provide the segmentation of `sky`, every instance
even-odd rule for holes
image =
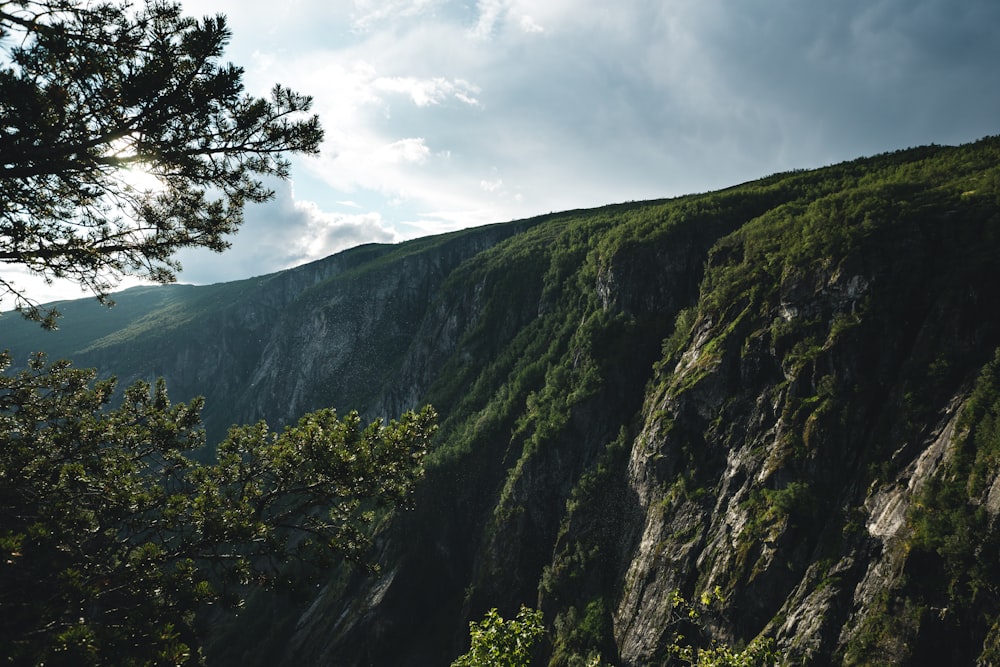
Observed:
[[[1000,132],[1000,3],[995,0],[615,0],[181,0],[187,15],[226,14],[234,36],[223,59],[244,67],[247,91],[263,97],[276,82],[311,96],[327,132],[319,157],[294,157],[291,180],[277,184],[274,201],[247,207],[245,224],[228,252],[182,251],[180,282],[204,284],[270,273],[368,242],[391,242],[557,211],[709,191],[791,169],[818,167],[866,155],[931,143],[959,144]],[[58,286],[33,292],[38,298],[81,298],[79,288]]]

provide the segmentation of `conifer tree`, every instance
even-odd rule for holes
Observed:
[[[172,281],[179,266],[171,255],[184,247],[207,247],[221,252],[241,223],[245,202],[262,202],[274,196],[265,179],[288,177],[288,152],[316,153],[323,134],[318,118],[309,114],[311,99],[276,84],[267,100],[246,94],[240,67],[219,62],[230,35],[224,15],[195,19],[183,15],[178,2],[147,0],[136,8],[125,3],[66,0],[0,0],[0,263],[19,265],[46,279],[70,278],[102,299],[123,276],[131,275],[162,282]],[[13,281],[0,276],[0,292],[13,296],[20,311],[53,327],[53,313],[42,311]]]
[[[192,455],[205,445],[198,400],[171,405],[164,384],[139,383],[116,395],[114,380],[97,380],[96,372],[35,356],[24,371],[10,372],[10,356],[0,355],[0,662],[11,665],[198,665],[206,611],[226,602],[238,603],[252,587],[293,586],[319,566],[341,557],[371,567],[367,555],[372,525],[383,509],[408,505],[436,419],[431,409],[364,426],[357,414],[318,410],[277,434],[262,423],[233,428],[210,463]],[[101,298],[126,274],[169,283],[178,268],[173,253],[193,245],[221,251],[241,223],[244,205],[273,197],[265,179],[288,177],[288,152],[315,153],[323,136],[309,98],[275,85],[269,100],[246,95],[240,68],[218,62],[230,35],[223,16],[198,20],[183,16],[177,2],[147,0],[135,8],[126,3],[65,0],[0,0],[0,264],[21,266],[47,279],[69,278]],[[0,294],[12,295],[23,314],[52,328],[57,314],[34,303],[14,282],[0,274]],[[133,178],[138,171],[156,179],[155,187],[143,187]]]

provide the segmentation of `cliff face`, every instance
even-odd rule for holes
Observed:
[[[935,596],[914,595],[912,579],[944,575],[946,556],[914,543],[916,505],[931,501],[924,491],[942,476],[966,435],[956,428],[979,370],[991,360],[998,341],[997,317],[988,311],[997,298],[997,254],[982,247],[996,236],[997,213],[960,199],[928,203],[914,211],[910,202],[930,193],[907,189],[905,200],[884,189],[851,214],[859,228],[830,229],[803,257],[790,261],[794,248],[809,242],[808,217],[831,227],[845,223],[822,210],[843,210],[854,195],[847,191],[810,204],[790,218],[795,233],[788,235],[765,216],[716,246],[686,342],[660,369],[643,411],[642,426],[629,454],[626,479],[641,508],[641,532],[636,548],[627,555],[621,596],[615,600],[614,629],[623,664],[651,664],[662,657],[663,640],[655,629],[667,627],[669,591],[675,588],[691,593],[722,587],[730,623],[718,629],[725,639],[747,640],[762,632],[774,633],[790,658],[807,662],[922,662],[930,657],[954,665],[978,657],[989,624],[965,629],[964,641],[933,642],[965,624],[967,611],[955,609],[939,578]],[[969,511],[984,499],[968,497]],[[780,259],[768,267],[769,251]],[[909,605],[911,618],[897,615]]]
[[[441,439],[415,512],[399,518],[383,538],[383,576],[328,587],[291,629],[286,664],[445,664],[461,651],[467,623],[494,605],[511,616],[520,604],[541,607],[551,625],[550,663],[569,664],[595,651],[617,665],[665,663],[677,626],[672,592],[692,598],[718,587],[725,599],[705,625],[703,641],[746,642],[761,634],[774,637],[788,662],[816,664],[989,662],[995,643],[997,569],[992,569],[998,468],[986,442],[993,408],[969,408],[971,397],[989,387],[1000,324],[992,305],[1000,298],[996,141],[962,149],[923,149],[840,166],[820,172],[786,175],[711,195],[645,206],[611,208],[554,220],[508,240],[458,273],[421,329],[447,346],[414,347],[401,368],[402,381],[440,369],[427,394],[445,416]]]
[[[275,276],[194,290],[198,298],[164,299],[136,314],[120,332],[96,335],[71,356],[124,378],[165,375],[174,398],[206,394],[210,429],[263,417],[277,424],[324,404],[388,417],[430,401],[441,415],[441,430],[413,511],[392,517],[377,539],[378,576],[340,570],[310,599],[253,603],[220,637],[209,655],[219,664],[445,665],[464,650],[470,620],[497,606],[506,618],[522,604],[542,608],[551,633],[541,664],[574,665],[595,652],[614,665],[663,664],[679,628],[693,641],[739,643],[772,636],[789,664],[989,664],[1000,660],[1000,398],[1000,140],[990,139],[969,146],[915,149],[813,171],[779,175],[717,193],[567,213],[387,247],[366,247]],[[678,625],[674,591],[691,600],[716,589],[722,596],[697,633]]]

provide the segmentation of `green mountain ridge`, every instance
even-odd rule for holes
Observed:
[[[667,665],[676,631],[674,591],[690,599],[717,588],[723,600],[692,641],[744,644],[759,636],[773,637],[787,664],[991,664],[1000,662],[1000,241],[1000,137],[966,145],[920,147],[814,170],[779,174],[717,192],[561,213],[386,246],[366,246],[270,276],[206,287],[139,288],[120,293],[110,313],[91,302],[65,302],[62,331],[48,335],[8,314],[0,320],[0,340],[19,360],[44,341],[53,354],[128,380],[164,376],[175,400],[205,394],[208,433],[217,436],[230,424],[264,418],[276,426],[329,404],[377,418],[431,402],[442,423],[413,511],[393,516],[379,533],[376,577],[340,568],[313,597],[256,600],[216,634],[209,664],[446,665],[466,649],[469,623],[493,607],[512,617],[521,604],[542,609],[550,635],[538,664],[577,665],[596,652],[610,665]]]

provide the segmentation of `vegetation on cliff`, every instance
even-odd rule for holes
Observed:
[[[994,353],[1000,345],[1000,233],[1000,140],[991,137],[967,146],[914,148],[812,171],[791,172],[703,195],[562,213],[390,247],[372,246],[240,286],[197,288],[161,307],[152,302],[115,336],[76,345],[84,359],[118,358],[122,374],[186,376],[191,368],[242,369],[233,377],[252,378],[253,391],[231,393],[230,409],[247,422],[276,408],[363,407],[374,417],[431,402],[442,416],[411,511],[386,524],[377,542],[381,573],[369,579],[338,570],[315,599],[253,603],[220,635],[211,654],[215,661],[374,664],[447,664],[469,649],[468,622],[493,610],[510,619],[522,605],[542,611],[546,629],[543,661],[573,666],[597,654],[609,665],[658,664],[678,659],[671,622],[686,600],[700,600],[705,590],[722,592],[701,631],[689,635],[691,650],[764,645],[769,638],[786,661],[816,664],[915,664],[929,657],[956,664],[988,660],[997,644],[995,541],[998,509]],[[179,323],[170,337],[201,344],[144,348],[141,366],[128,351],[143,341],[138,323],[167,316]],[[233,298],[223,315],[197,305],[220,288]],[[260,341],[229,357],[248,330]],[[343,377],[372,379],[344,391]],[[208,339],[204,330],[235,332]]]
[[[199,662],[201,641],[214,664],[526,664],[530,658],[554,667],[602,664],[993,664],[1000,657],[1000,138],[960,146],[913,148],[820,169],[779,174],[718,192],[562,213],[389,246],[365,246],[294,270],[219,286],[135,290],[121,295],[119,310],[94,317],[78,304],[61,304],[66,329],[40,345],[102,374],[36,355],[38,324],[3,318],[0,386],[0,646],[10,664],[170,664]],[[239,68],[216,62],[229,35],[223,17],[189,20],[173,2],[116,3],[16,0],[0,4],[0,39],[8,41],[0,76],[0,263],[18,264],[43,277],[70,277],[102,298],[123,274],[170,282],[176,249],[197,245],[220,250],[241,222],[243,204],[271,196],[261,177],[287,176],[286,151],[314,152],[323,134],[306,98],[277,86],[269,101],[245,96]],[[51,328],[56,317],[0,278],[21,312]],[[430,401],[443,415],[436,437],[433,411],[407,412]],[[237,615],[220,613],[221,603],[247,601]],[[159,179],[153,189],[135,184],[141,174]],[[171,403],[162,376],[183,402]]]
[[[477,649],[475,630],[502,629],[523,607],[539,610],[521,630],[545,629],[534,658],[555,667],[601,662],[632,666],[758,655],[797,664],[971,664],[995,662],[1000,641],[998,379],[1000,332],[1000,138],[962,146],[913,148],[811,171],[778,174],[715,193],[566,212],[392,246],[366,246],[305,267],[236,284],[125,294],[114,330],[80,326],[80,339],[53,338],[78,361],[132,380],[164,376],[186,401],[200,391],[219,393],[209,435],[215,441],[232,421],[294,424],[298,415],[330,405],[359,410],[372,419],[432,402],[442,419],[409,511],[381,524],[371,556],[381,568],[372,576],[337,567],[312,595],[258,598],[216,631],[209,655],[216,664],[447,664]],[[15,330],[25,324],[4,318],[0,330],[18,362],[28,357]],[[694,633],[677,622],[707,596],[711,604]],[[65,305],[67,334],[77,307]]]
[[[689,599],[719,586],[726,604],[704,640],[739,645],[771,636],[789,661],[910,664],[928,655],[969,662],[988,649],[994,619],[982,574],[975,574],[977,595],[962,594],[973,624],[945,600],[899,593],[915,576],[936,591],[943,578],[924,568],[910,533],[920,514],[926,480],[953,465],[948,423],[1000,341],[993,304],[998,292],[998,141],[988,138],[970,146],[911,149],[810,172],[782,174],[717,193],[550,216],[458,267],[439,292],[438,322],[462,313],[459,330],[445,349],[430,340],[415,340],[410,354],[438,368],[419,395],[439,407],[443,423],[414,512],[387,534],[386,562],[398,568],[381,603],[365,609],[334,594],[321,598],[294,634],[301,656],[323,655],[322,645],[365,660],[398,664],[444,661],[462,649],[461,624],[421,628],[404,650],[362,648],[372,622],[383,628],[417,613],[412,604],[431,595],[440,602],[439,623],[479,617],[492,607],[511,614],[523,604],[543,609],[551,635],[551,665],[573,664],[596,652],[613,664],[656,664],[670,660],[668,627],[673,590]],[[937,536],[918,549],[935,550],[970,528],[956,517],[932,524]],[[960,506],[978,510],[978,534],[993,535],[992,516],[982,499]],[[320,617],[346,612],[330,640],[319,638]],[[922,642],[892,638],[901,622]],[[934,638],[963,631],[962,649]],[[995,472],[981,465],[980,487],[991,488]],[[964,565],[990,551],[970,545]],[[421,377],[415,361],[401,381]],[[983,562],[968,573],[996,572]]]

